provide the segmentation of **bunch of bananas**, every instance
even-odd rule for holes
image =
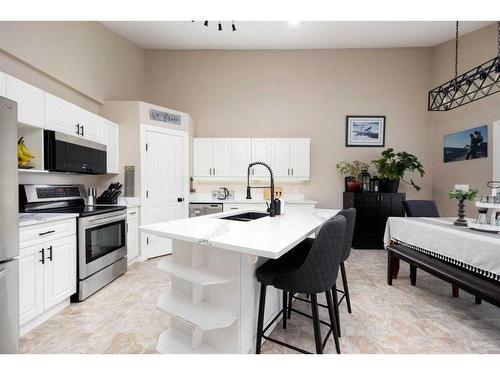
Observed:
[[[17,148],[18,162],[18,166],[21,167],[26,167],[29,163],[31,159],[35,158],[35,154],[34,156],[28,149],[25,144],[23,137],[21,137],[18,141]]]

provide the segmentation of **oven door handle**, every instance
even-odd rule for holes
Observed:
[[[85,229],[87,229],[109,223],[116,222],[126,221],[126,215],[122,215],[124,216],[105,218],[101,219],[89,220],[87,224],[82,226]]]

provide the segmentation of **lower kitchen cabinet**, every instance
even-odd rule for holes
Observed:
[[[138,230],[139,222],[138,218],[139,214],[139,207],[127,208],[127,258],[129,264],[137,258],[139,254],[139,237]]]
[[[76,226],[74,219],[67,221],[72,228],[70,236],[62,233],[63,237],[58,237],[47,239],[40,238],[37,243],[30,246],[20,247],[19,268],[19,305],[21,334],[25,333],[51,316],[51,309],[69,299],[70,296],[76,292],[76,284],[77,242],[74,230]],[[20,237],[23,238],[34,229],[49,232],[57,233],[55,229],[62,225],[65,221],[20,228]]]
[[[358,193],[344,192],[343,209],[354,207],[356,210],[356,220],[352,246],[353,248],[370,249],[384,249],[383,239],[387,218],[393,216],[398,217],[405,216],[404,209],[402,203],[405,199],[405,193],[378,193],[372,192]]]

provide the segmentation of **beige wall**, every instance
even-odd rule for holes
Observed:
[[[457,202],[448,199],[446,193],[456,184],[468,184],[472,187],[480,189],[480,194],[488,194],[492,191],[486,187],[486,182],[492,178],[492,122],[500,119],[500,94],[496,94],[448,112],[433,112],[431,116],[433,173],[432,188],[433,198],[437,201],[442,215],[456,215]],[[444,135],[478,126],[488,124],[488,132],[489,154],[488,158],[447,163],[443,164],[443,153],[442,144]],[[496,24],[465,35],[459,39],[459,73],[462,73],[496,56],[497,51],[496,36],[497,38]],[[451,79],[454,74],[454,41],[449,41],[433,48],[432,55],[432,81],[434,87]],[[468,216],[476,217],[477,213],[472,204],[468,204]]]
[[[142,99],[143,94],[144,56],[143,49],[135,45],[97,22],[0,22],[0,51],[10,56],[47,76],[97,102],[114,99]],[[47,78],[39,77],[25,68],[12,66],[3,56],[0,67],[6,67],[9,73],[17,76],[15,72],[23,73],[23,77],[18,77],[33,83],[44,82]],[[44,90],[51,91],[56,85],[52,83]]]
[[[205,137],[311,137],[311,178],[310,182],[285,186],[285,193],[304,193],[324,207],[340,207],[342,203],[343,180],[336,171],[335,164],[341,160],[372,160],[381,152],[382,148],[345,148],[345,118],[346,114],[363,115],[387,115],[386,146],[414,153],[421,159],[428,173],[420,183],[423,188],[418,195],[404,185],[401,190],[409,192],[409,197],[431,197],[431,159],[429,141],[429,115],[426,109],[426,95],[431,83],[431,49],[410,49],[267,51],[146,51],[145,72],[146,101],[155,103],[190,113],[196,123],[196,136]],[[198,184],[198,190],[208,191],[215,186]],[[244,185],[229,185],[240,192]]]

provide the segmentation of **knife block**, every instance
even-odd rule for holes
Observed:
[[[110,197],[103,197],[101,196],[96,198],[96,203],[99,204],[117,204],[117,197],[114,198]]]

